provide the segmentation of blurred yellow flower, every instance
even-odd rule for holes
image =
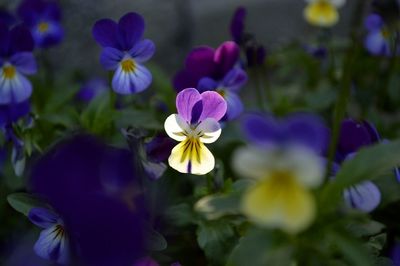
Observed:
[[[242,199],[241,209],[246,216],[255,223],[261,226],[272,228],[279,228],[289,233],[297,233],[305,229],[313,222],[316,212],[316,208],[314,198],[312,192],[308,189],[319,186],[322,182],[324,174],[324,164],[321,158],[313,152],[307,149],[298,147],[291,147],[283,150],[276,148],[264,150],[253,147],[246,147],[238,150],[235,154],[233,160],[233,167],[239,174],[256,180],[255,184],[245,193]]]
[[[330,27],[334,25],[338,22],[339,18],[338,8],[344,5],[345,0],[305,0],[309,3],[304,10],[304,16],[308,23],[315,26],[326,27]]]

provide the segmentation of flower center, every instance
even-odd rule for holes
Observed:
[[[315,12],[319,13],[322,16],[329,16],[332,12],[333,7],[331,3],[330,2],[325,0],[321,0],[315,4]]]
[[[382,33],[383,38],[388,39],[390,36],[390,31],[388,29],[384,28],[381,30],[381,35]]]
[[[54,236],[53,234],[53,239],[62,238],[65,236],[65,232],[64,228],[61,224],[57,224],[54,229],[53,232]]]
[[[268,176],[271,186],[276,188],[277,190],[282,189],[289,190],[293,188],[293,187],[297,187],[298,183],[295,177],[292,172],[288,171],[274,171]]]
[[[220,88],[221,89],[217,89],[216,92],[222,96],[224,99],[226,94],[226,93],[224,89]]]
[[[130,59],[126,59],[121,62],[121,66],[123,71],[126,72],[134,72],[136,67],[136,65],[133,59],[129,58]]]
[[[14,66],[10,65],[3,67],[3,74],[4,78],[9,79],[10,79],[14,78],[16,74],[16,70]]]
[[[49,27],[49,24],[46,22],[42,22],[38,24],[38,28],[39,32],[43,33],[48,31]]]

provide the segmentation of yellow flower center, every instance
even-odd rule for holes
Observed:
[[[324,0],[321,0],[314,3],[309,4],[306,8],[304,12],[304,15],[306,19],[310,24],[323,27],[332,26],[338,22],[339,16],[338,12],[336,8],[333,4],[328,1]]]
[[[383,38],[388,39],[390,36],[390,31],[388,29],[384,28],[381,30],[381,35],[382,33]]]
[[[201,162],[200,151],[201,147],[201,143],[199,139],[200,138],[188,137],[187,139],[183,141],[182,148],[181,157],[180,162],[183,163],[187,158],[191,161],[195,161],[200,164]]]
[[[16,74],[16,70],[14,66],[8,65],[10,66],[7,66],[3,67],[3,75],[6,79],[10,79],[14,78]]]
[[[126,72],[134,72],[136,68],[136,64],[135,64],[134,60],[129,58],[130,59],[126,59],[121,62],[121,66],[123,71]]]
[[[40,24],[39,22],[38,28],[39,32],[43,33],[47,31],[48,31],[49,27],[49,24],[45,22],[41,22]]]
[[[216,92],[222,96],[224,99],[226,94],[225,90],[221,89],[217,89]]]

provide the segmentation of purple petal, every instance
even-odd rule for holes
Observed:
[[[187,70],[181,70],[183,71],[179,71],[174,77],[173,82],[174,89],[178,92],[179,92],[187,88],[193,88],[197,87],[199,79],[198,75],[195,74]]]
[[[379,30],[383,27],[384,23],[381,17],[377,14],[371,14],[365,19],[364,24],[366,29],[370,31],[375,30]]]
[[[61,11],[61,9],[57,2],[47,2],[45,7],[44,8],[43,13],[43,17],[44,17],[50,20],[56,21],[60,21],[62,16]]]
[[[37,46],[43,48],[48,48],[50,47],[58,44],[63,40],[64,36],[64,30],[62,26],[57,22],[47,22],[48,26],[48,29],[44,32],[42,32],[38,29],[39,25],[34,26],[37,28],[32,31],[32,33],[33,37]]]
[[[133,72],[124,72],[120,66],[115,73],[112,82],[112,87],[115,92],[126,95],[129,94],[138,93],[148,88],[152,81],[152,76],[150,72],[142,65],[136,64],[135,71]]]
[[[390,256],[393,262],[393,266],[400,266],[400,244],[398,243],[397,242],[391,250],[391,252]]]
[[[233,39],[236,43],[241,44],[243,41],[244,30],[245,26],[246,10],[244,7],[238,7],[235,12],[231,21],[230,28],[231,35]]]
[[[243,105],[243,104],[239,96],[234,92],[226,90],[224,93],[224,99],[226,100],[227,104],[227,110],[226,117],[228,121],[235,119],[242,113],[244,108]]]
[[[224,78],[223,83],[222,81],[222,86],[228,90],[230,90],[236,92],[243,86],[245,85],[248,79],[247,73],[242,69],[240,68],[234,68],[228,72]]]
[[[324,124],[323,120],[317,116],[310,114],[302,113],[294,114],[285,119],[284,124],[285,131],[287,135],[288,140],[296,143],[304,145],[316,151],[317,153],[322,154],[327,151],[329,143],[329,130]]]
[[[30,105],[29,101],[24,101],[20,103],[12,103],[4,105],[0,105],[0,127],[2,127],[8,124],[15,122],[22,117],[26,115],[30,112]]]
[[[0,56],[2,56],[3,57],[8,55],[9,48],[10,44],[10,33],[6,24],[0,21]]]
[[[152,57],[155,52],[155,46],[153,42],[150,40],[146,39],[141,41],[132,48],[129,52],[129,53],[136,62],[140,63],[144,62],[148,60]]]
[[[118,23],[118,40],[121,48],[127,51],[131,49],[141,38],[143,36],[145,25],[143,18],[138,13],[131,12],[121,17]]]
[[[377,186],[373,183],[369,181],[364,181],[364,182],[354,186],[344,191],[344,198],[346,203],[348,207],[357,209],[364,212],[370,212],[374,210],[380,203],[381,199],[381,194]]]
[[[250,115],[246,115],[243,120],[242,128],[247,139],[257,145],[264,145],[274,141],[278,140],[281,134],[280,127],[278,123],[273,117],[269,116],[264,117],[264,116],[254,114]]]
[[[145,144],[146,152],[147,156],[150,161],[158,163],[167,160],[170,154],[172,149],[176,144],[172,139],[165,134],[159,134],[148,143]]]
[[[264,63],[266,55],[266,50],[264,46],[258,44],[254,44],[246,48],[245,54],[246,52],[247,65],[250,67],[254,66],[261,65]]]
[[[231,70],[233,67],[238,61],[240,53],[240,50],[236,43],[231,41],[227,41],[220,45],[215,52],[214,61],[216,62],[217,66],[217,75],[221,78],[225,76],[227,72]]]
[[[17,21],[15,17],[7,10],[0,8],[0,22],[3,23],[8,26],[11,26]]]
[[[24,74],[33,74],[37,72],[37,65],[34,57],[32,53],[30,52],[21,52],[13,55],[10,59],[10,63],[16,67],[18,71]]]
[[[19,103],[24,101],[28,99],[32,92],[32,86],[30,82],[21,74],[17,73],[17,75],[12,79],[4,79],[0,78],[0,104]]]
[[[203,76],[213,77],[214,73],[216,69],[216,65],[214,61],[214,49],[206,46],[202,46],[192,50],[187,57],[185,62],[186,70],[193,73],[199,77],[205,77]]]
[[[100,58],[100,62],[105,69],[108,70],[115,70],[118,66],[122,59],[123,59],[124,55],[121,51],[112,47],[106,47],[104,48],[103,49]]]
[[[61,264],[66,264],[68,259],[68,245],[65,234],[64,229],[56,225],[46,229],[42,231],[37,241],[34,246],[34,249],[37,255],[42,258],[57,262]]]
[[[199,121],[203,121],[208,118],[212,118],[218,121],[224,116],[227,110],[227,104],[223,97],[219,94],[217,92],[211,91],[206,91],[201,94],[203,108],[202,111]]]
[[[198,83],[197,88],[199,92],[212,91],[213,91],[218,88],[218,83],[214,80],[211,78],[206,77],[201,79],[200,80]]]
[[[144,257],[146,258],[143,258],[135,262],[133,266],[159,266],[159,264],[153,259],[149,257]]]
[[[33,208],[29,211],[28,216],[29,220],[34,224],[42,228],[48,228],[53,226],[59,223],[59,216],[57,215],[53,212],[47,209],[43,208]]]
[[[366,37],[364,41],[365,48],[372,54],[375,55],[389,56],[390,54],[390,43],[385,39],[380,31],[371,31]]]
[[[345,119],[342,123],[339,137],[338,146],[338,152],[344,155],[355,152],[356,151],[363,146],[369,145],[374,143],[375,136],[371,136],[369,131],[362,123],[352,119]]]
[[[117,23],[110,19],[102,19],[97,21],[93,27],[92,32],[92,34],[97,43],[104,47],[112,47],[118,49],[119,47],[117,39],[117,35],[118,27]]]
[[[178,114],[189,124],[192,118],[192,110],[196,103],[202,100],[202,96],[200,94],[196,89],[192,88],[188,88],[183,90],[179,93],[178,94],[176,98],[176,106]]]
[[[31,34],[29,30],[23,26],[21,25],[13,28],[10,32],[10,46],[11,52],[12,54],[20,52],[32,52],[32,51],[34,47],[34,42]]]

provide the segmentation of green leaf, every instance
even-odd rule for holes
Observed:
[[[26,193],[14,193],[7,196],[7,200],[10,205],[17,211],[27,216],[30,210],[31,209],[35,207],[44,207],[48,208],[48,205],[41,199],[40,198],[30,194]]]
[[[374,180],[387,172],[400,165],[400,139],[389,143],[382,143],[367,147],[360,150],[353,159],[344,162],[341,168],[337,174],[335,180],[329,183],[322,192],[320,203],[323,209],[326,211],[330,210],[336,206],[341,199],[341,194],[344,189],[350,186],[358,183],[364,180]]]
[[[195,210],[203,214],[208,219],[217,219],[225,215],[232,215],[239,214],[240,199],[240,195],[210,195],[202,198],[195,204]]]
[[[157,130],[163,130],[163,124],[158,121],[156,115],[153,111],[147,110],[140,110],[126,109],[118,112],[117,123],[117,128],[126,128],[130,126],[133,127],[146,129]]]
[[[185,203],[183,203],[176,205],[172,206],[166,210],[165,215],[166,219],[172,224],[178,226],[183,226],[195,223],[195,219],[194,214],[192,207]]]

